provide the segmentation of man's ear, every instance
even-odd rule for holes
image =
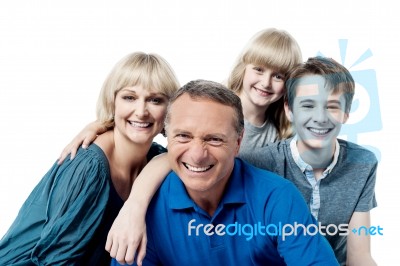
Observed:
[[[293,115],[291,110],[290,109],[287,100],[286,102],[285,100],[284,105],[285,114],[287,118],[290,122],[294,122],[292,121],[293,119]]]
[[[236,155],[234,156],[237,156],[239,152],[240,146],[242,142],[244,133],[244,128],[241,133],[238,137],[237,141],[238,145],[236,151]]]

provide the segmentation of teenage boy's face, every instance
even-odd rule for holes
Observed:
[[[285,109],[287,117],[291,121],[298,136],[298,147],[300,152],[312,149],[317,149],[331,147],[339,134],[342,124],[347,121],[348,115],[345,111],[345,99],[342,92],[333,93],[329,84],[325,84],[325,79],[319,75],[303,76],[296,88],[296,96],[293,102],[293,106],[291,111],[286,104]]]

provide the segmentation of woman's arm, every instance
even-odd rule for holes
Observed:
[[[351,231],[347,237],[347,261],[346,265],[367,265],[365,266],[373,265],[377,265],[373,259],[371,255],[370,242],[370,236],[363,232],[359,234],[353,234]],[[370,228],[370,212],[354,212],[350,221],[349,225],[349,229],[363,227]]]
[[[130,195],[121,209],[110,230],[107,239],[105,249],[110,252],[110,256],[116,259],[119,263],[123,264],[127,263],[132,265],[137,250],[137,256],[136,260],[138,265],[142,265],[146,250],[147,240],[145,218],[147,208],[153,196],[171,169],[166,152],[153,158],[143,169],[133,184]]]
[[[64,148],[58,159],[58,164],[61,165],[69,154],[71,154],[70,159],[70,160],[74,159],[75,156],[80,145],[82,144],[82,148],[86,148],[96,139],[97,135],[99,135],[107,131],[107,128],[97,121],[94,121],[85,126],[81,132]]]
[[[45,219],[41,221],[42,225],[39,236],[31,252],[31,259],[38,265],[73,265],[81,263],[85,253],[89,246],[90,241],[96,234],[97,230],[102,223],[109,196],[109,190],[107,170],[104,165],[93,152],[89,151],[82,156],[78,156],[74,160],[65,162],[60,166],[54,166],[46,175],[40,183],[45,186],[39,192],[40,198],[35,200],[34,205],[40,204],[40,211],[38,211],[32,216],[42,215]],[[98,255],[98,253],[92,255]]]

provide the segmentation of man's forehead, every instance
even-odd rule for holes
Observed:
[[[194,108],[203,107],[211,105],[219,107],[230,107],[228,106],[213,100],[206,97],[201,97],[201,96],[194,98],[188,94],[186,93],[179,96],[172,104],[171,102],[171,107],[172,109],[175,105],[176,106],[182,107],[188,110]]]
[[[215,123],[219,123],[222,127],[225,122],[231,126],[235,120],[234,111],[233,107],[213,100],[205,97],[201,97],[191,98],[191,96],[187,94],[183,94],[183,95],[176,99],[170,106],[168,114],[170,118],[169,122],[171,125],[176,123],[177,118],[180,122],[185,121],[186,124],[190,120],[198,126],[199,126],[199,123],[205,123],[210,124]]]

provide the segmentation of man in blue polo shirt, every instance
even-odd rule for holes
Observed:
[[[171,101],[165,123],[168,140],[168,159],[173,170],[166,178],[149,206],[146,219],[148,243],[146,256],[143,265],[322,265],[338,265],[333,252],[325,238],[319,234],[318,224],[310,213],[304,199],[292,183],[270,172],[256,168],[237,158],[243,131],[243,116],[240,100],[235,94],[218,83],[201,80],[197,80],[188,83],[178,91]]]

